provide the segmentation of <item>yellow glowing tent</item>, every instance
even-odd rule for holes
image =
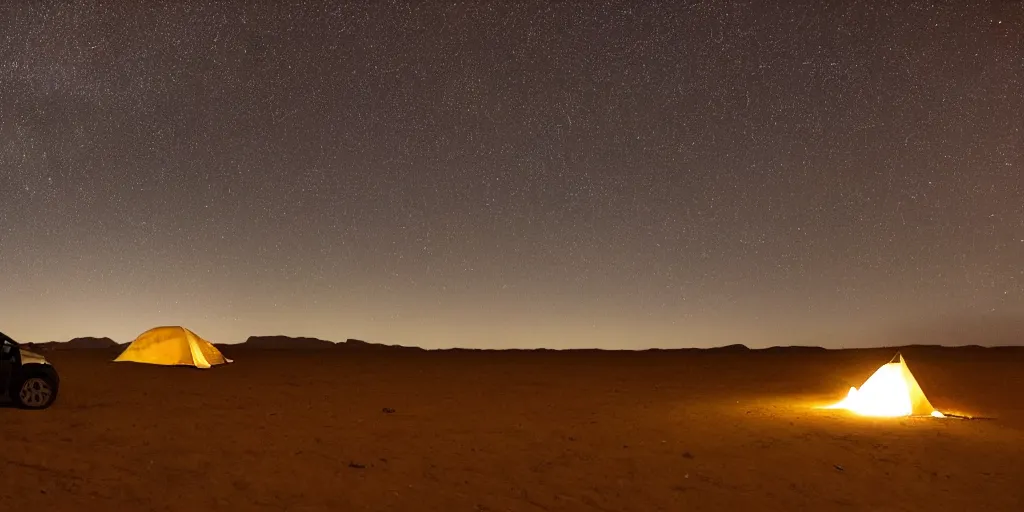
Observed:
[[[230,363],[214,345],[184,327],[173,326],[155,328],[142,333],[114,360],[164,365],[179,365],[192,366],[205,369],[218,364]]]
[[[851,388],[846,398],[838,403],[823,408],[828,409],[846,409],[863,416],[889,417],[918,416],[944,417],[942,413],[934,409],[910,370],[901,354],[897,354],[890,362],[882,366],[864,382],[860,388]]]

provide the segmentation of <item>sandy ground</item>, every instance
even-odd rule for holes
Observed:
[[[924,419],[870,420],[808,407],[842,398],[849,385],[858,385],[893,354],[890,350],[793,353],[348,353],[344,351],[224,351],[237,363],[207,371],[110,362],[114,352],[82,350],[49,353],[64,378],[61,396],[52,409],[39,412],[0,408],[0,503],[2,510],[177,510],[364,510],[511,511],[578,510],[627,511],[733,510],[1024,511],[1024,350],[904,350],[910,367],[936,407],[994,418],[973,421]]]

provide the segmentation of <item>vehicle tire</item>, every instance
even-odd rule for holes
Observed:
[[[36,410],[48,408],[57,398],[58,387],[52,379],[44,374],[33,373],[20,380],[12,389],[12,397],[15,403],[20,407],[24,409],[31,409]]]

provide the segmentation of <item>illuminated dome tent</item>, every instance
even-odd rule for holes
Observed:
[[[175,326],[171,327],[159,327],[146,331],[137,337],[114,361],[121,362],[126,361],[162,365],[181,365],[207,369],[219,364],[230,363],[214,345],[184,327]]]
[[[838,403],[822,408],[824,409],[845,409],[863,416],[886,417],[923,416],[944,417],[942,413],[934,409],[906,364],[901,354],[897,354],[890,362],[882,366],[864,382],[860,388],[851,388],[846,398]]]

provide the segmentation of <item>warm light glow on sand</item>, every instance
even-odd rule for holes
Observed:
[[[916,415],[929,415],[933,417],[945,417],[942,413],[932,408],[901,356],[899,360],[885,364],[869,377],[860,388],[851,387],[847,397],[838,403],[823,407],[823,409],[845,409],[862,416],[881,417],[902,417]]]

